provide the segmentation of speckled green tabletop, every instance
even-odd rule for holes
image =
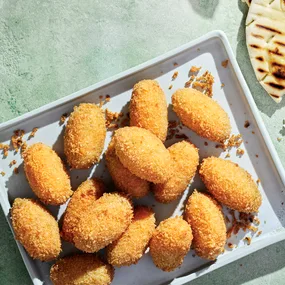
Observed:
[[[285,129],[281,129],[285,115],[285,99],[278,105],[270,99],[256,81],[248,56],[245,44],[244,24],[247,11],[246,5],[237,0],[107,0],[103,1],[95,0],[76,1],[72,0],[48,0],[38,1],[0,0],[0,122],[8,120],[127,69],[172,49],[214,29],[221,29],[227,34],[240,66],[271,137],[283,163],[285,166]],[[285,242],[281,242],[258,252],[191,282],[192,285],[229,284],[285,284]],[[21,285],[32,284],[3,214],[0,213],[0,285]],[[283,138],[280,142],[276,141],[278,137]]]

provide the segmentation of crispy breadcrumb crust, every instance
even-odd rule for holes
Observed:
[[[23,153],[24,165],[24,169],[26,176],[31,188],[41,201],[46,204],[59,205],[65,203],[72,194],[70,179],[68,174],[62,161],[55,151],[54,151],[48,146],[42,143],[37,143],[32,145]]]
[[[140,198],[148,194],[150,190],[150,184],[149,182],[138,177],[131,173],[127,168],[123,166],[116,154],[115,147],[115,143],[114,139],[112,139],[105,154],[106,164],[112,178],[117,189],[121,191],[126,193],[135,198]]]
[[[174,144],[168,148],[172,161],[172,174],[170,179],[166,183],[162,184],[154,184],[153,189],[155,198],[158,202],[165,203],[169,203],[177,199],[184,191],[187,187],[191,180],[195,174],[197,167],[199,163],[199,158],[198,149],[194,145],[187,141],[181,141]]]
[[[91,253],[96,252],[108,245],[115,240],[117,240],[126,230],[130,224],[133,218],[133,208],[130,200],[122,194],[118,193],[105,194],[102,197],[95,201],[87,210],[83,212],[78,222],[78,229],[74,233],[74,243],[77,248],[83,251]]]
[[[151,80],[142,80],[134,85],[132,95],[130,102],[130,126],[135,126],[143,128],[149,130],[164,142],[166,138],[167,132],[168,121],[167,106],[166,98],[164,93],[157,81]]]
[[[116,267],[127,266],[134,264],[136,264],[143,255],[148,245],[153,233],[155,229],[155,218],[153,210],[147,207],[143,206],[137,206],[134,211],[134,218],[132,222],[128,228],[119,239],[115,241],[107,247],[107,259],[109,263]]]
[[[61,250],[61,244],[59,230],[57,222],[47,209],[45,209],[38,201],[31,199],[16,198],[11,209],[11,215],[13,230],[14,228],[15,237],[24,247],[28,253],[32,258],[41,260],[42,261],[49,261],[55,259],[59,254]]]
[[[64,152],[66,156],[68,164],[75,169],[85,169],[91,167],[95,163],[97,163],[103,150],[106,134],[105,118],[101,109],[94,104],[88,103],[84,103],[74,107],[74,111],[71,113],[65,129],[64,140]]]
[[[182,123],[195,132],[200,136],[208,139],[212,141],[223,142],[229,138],[231,130],[230,120],[227,114],[217,102],[206,96],[198,90],[185,88],[177,90],[173,95],[172,98],[173,109],[182,122]]]
[[[73,243],[73,234],[77,229],[78,222],[81,215],[85,211],[98,199],[102,196],[105,191],[105,187],[103,181],[96,179],[90,179],[83,182],[77,189],[74,193],[69,202],[64,214],[62,227],[61,234],[62,238],[67,241]]]
[[[110,285],[114,277],[114,268],[110,265],[103,262],[99,257],[94,254],[77,254],[69,256],[60,259],[51,267],[50,274],[50,278],[54,285]]]
[[[166,220],[162,221],[156,229],[151,239],[150,244],[150,253],[152,257],[153,261],[156,266],[162,270],[167,272],[175,270],[179,266],[181,265],[184,259],[190,248],[193,237],[190,225],[180,217],[173,217]]]
[[[201,178],[209,191],[218,201],[235,210],[246,213],[257,212],[262,202],[261,194],[256,184],[248,172],[231,161],[215,157],[209,157],[204,159],[201,165],[199,172]]]
[[[193,245],[197,255],[203,258],[214,260],[223,252],[226,241],[226,227],[223,214],[220,205],[212,198],[208,195],[200,193],[195,190],[189,198],[186,205],[185,209],[184,216],[186,220],[191,226],[193,234]]]
[[[116,131],[114,136],[116,153],[122,164],[134,174],[142,179],[155,183],[164,183],[170,178],[171,172],[171,159],[169,153],[161,141],[153,134],[149,131],[138,127],[125,127]]]

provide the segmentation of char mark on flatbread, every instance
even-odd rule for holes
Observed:
[[[264,61],[264,58],[261,56],[259,56],[255,58],[259,61]]]
[[[281,35],[283,33],[278,30],[273,28],[270,28],[270,27],[259,24],[256,24],[256,27],[260,27],[259,28],[267,30]]]
[[[280,90],[284,90],[285,88],[283,85],[277,84],[273,82],[267,82],[265,83],[275,89]]]

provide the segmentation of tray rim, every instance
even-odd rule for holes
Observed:
[[[226,35],[222,30],[215,30],[176,48],[136,66],[80,90],[71,94],[42,106],[29,112],[0,124],[0,132],[12,127],[18,123],[36,116],[41,113],[46,112],[53,108],[58,107],[99,89],[148,68],[168,59],[196,45],[202,44],[207,41],[216,38],[220,39],[225,49],[238,81],[251,110],[266,146],[270,154],[271,158],[283,185],[285,186],[285,170],[274,146],[249,89],[238,64]],[[170,285],[181,285],[239,259],[256,251],[280,241],[285,240],[285,229],[283,229],[273,234],[271,238],[261,240],[253,244],[248,248],[235,253],[235,255],[227,255],[227,258],[216,262],[207,268],[199,270],[182,277],[177,277],[171,281]],[[36,280],[37,275],[31,263],[31,260],[27,258],[27,254],[19,242],[15,239],[17,245],[25,265],[33,283],[37,285],[42,283]],[[15,238],[9,217],[5,214],[9,211],[10,207],[9,203],[6,203],[1,191],[0,190],[1,206],[14,237]]]

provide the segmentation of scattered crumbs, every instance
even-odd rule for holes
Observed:
[[[230,238],[232,234],[234,234],[236,235],[239,231],[241,228],[244,232],[249,229],[250,229],[251,225],[250,225],[253,221],[254,216],[250,214],[242,213],[238,213],[238,217],[236,219],[235,213],[233,210],[229,210],[231,211],[229,212],[232,217],[231,225],[229,229],[227,231],[227,238]]]
[[[277,141],[280,142],[281,142],[282,138],[278,137],[277,136]]]
[[[176,133],[175,138],[180,139],[186,139],[187,141],[188,137],[184,134],[177,134]]]
[[[24,143],[23,137],[25,133],[25,131],[23,130],[17,130],[13,132],[15,133],[14,134],[11,138],[11,141],[12,145],[16,152],[18,152],[20,148],[22,148],[25,142]]]
[[[178,64],[179,63],[175,62],[174,61],[173,66],[177,67],[175,66],[178,66]]]
[[[222,144],[216,145],[216,148],[222,148],[224,150],[229,149],[233,147],[239,148],[243,141],[241,137],[241,134],[236,135],[232,134],[234,135],[231,135],[227,142]]]
[[[223,82],[221,85],[221,87],[222,89],[225,85]]]
[[[121,116],[121,114],[116,112],[113,112],[111,111],[107,108],[105,111],[106,123],[106,127],[109,128],[118,128],[118,124],[113,123],[114,121],[118,121],[118,120]]]
[[[253,222],[254,224],[259,225],[260,225],[260,221],[258,217],[254,217]]]
[[[236,153],[238,156],[242,156],[243,155],[245,151],[243,149],[239,148],[236,150]]]
[[[16,164],[16,160],[12,160],[9,165],[10,167]]]
[[[205,141],[204,144],[206,146],[208,146],[208,142]]]
[[[228,243],[228,247],[232,249],[236,247],[236,245],[231,243]]]
[[[3,171],[2,170],[0,174],[3,176],[5,176],[5,172]]]
[[[191,73],[198,73],[200,71],[201,67],[192,66],[190,70]]]
[[[230,158],[230,154],[228,152],[225,157],[226,158]]]
[[[35,134],[38,130],[38,128],[36,127],[34,128],[33,129],[31,133],[30,132],[29,138],[31,138],[35,136]]]
[[[259,178],[256,180],[257,185],[258,184],[261,182]]]
[[[241,267],[244,265],[240,264],[240,268]]]
[[[168,89],[170,89],[168,90],[172,89],[173,85],[171,84]]]
[[[192,256],[194,258],[197,256],[193,253]]]
[[[78,177],[80,176],[76,176],[76,179],[80,178]]]
[[[4,158],[5,157],[9,156],[8,155],[8,151],[10,147],[9,146],[9,145],[1,143],[0,144],[0,149],[4,150],[3,151]]]
[[[248,144],[248,141],[245,141],[246,144]]]
[[[251,243],[251,238],[250,237],[246,237],[243,239],[246,243],[247,242],[248,245],[252,244]]]
[[[106,95],[105,98],[105,102],[110,102],[111,98],[110,95]]]
[[[227,60],[222,61],[222,63],[221,63],[224,68],[227,68],[229,62],[228,58]]]
[[[244,127],[247,128],[251,125],[250,124],[248,120],[246,120],[244,124]]]
[[[188,81],[185,82],[185,86],[186,88],[190,87],[193,82],[195,78],[195,76],[193,75],[191,75]]]
[[[284,203],[284,202],[282,202],[281,204],[283,207]]]
[[[252,130],[252,134],[255,134],[254,130],[253,132]]]
[[[213,90],[214,78],[212,74],[208,71],[205,72],[205,73],[198,77],[196,77],[196,81],[193,83],[192,87],[199,90],[200,89],[202,89],[208,97],[212,97],[213,95]]]
[[[176,128],[177,127],[179,123],[177,121],[173,120],[172,120],[168,122],[168,128],[173,129],[171,128]]]
[[[255,155],[257,159],[259,156],[258,154]]]
[[[18,174],[19,173],[19,169],[20,168],[16,167],[14,169],[14,174]]]
[[[175,71],[173,75],[172,76],[172,80],[175,80],[176,79],[178,75],[178,71]]]
[[[21,147],[21,153],[23,153],[27,148],[27,143],[25,142],[24,141]]]
[[[256,233],[258,230],[258,228],[253,226],[249,226],[249,228],[248,229],[253,232]]]
[[[68,116],[68,115],[69,114],[65,113],[61,115],[60,122],[62,125],[64,123]]]
[[[225,248],[222,249],[222,255],[225,251]]]
[[[103,95],[101,95],[100,94],[99,99],[103,99]]]
[[[258,231],[256,236],[259,237],[262,233],[262,231]]]

